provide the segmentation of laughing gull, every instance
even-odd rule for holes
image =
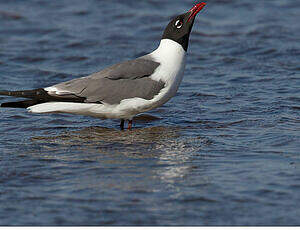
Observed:
[[[85,77],[75,79],[48,87],[31,90],[19,91],[0,91],[0,95],[27,98],[30,100],[3,103],[0,107],[26,108],[33,113],[67,113],[91,116],[104,119],[121,119],[120,127],[123,131],[125,120],[128,120],[128,129],[132,129],[132,120],[135,115],[148,111],[163,105],[175,95],[181,82],[183,77],[190,34],[197,14],[205,5],[205,3],[199,3],[187,12],[174,18],[167,26],[163,34],[159,47],[151,53],[133,60],[127,61],[114,65],[103,70]]]

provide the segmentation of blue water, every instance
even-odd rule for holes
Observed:
[[[100,120],[88,117],[68,115],[32,115],[21,109],[0,109],[0,225],[300,225],[300,0],[207,0],[207,5],[197,18],[191,37],[185,76],[177,95],[167,104],[136,119],[133,131],[119,132],[117,120]],[[141,1],[51,0],[4,1],[0,0],[0,89],[29,89],[43,87],[92,73],[112,64],[140,56],[157,48],[164,27],[170,18],[191,8],[195,1],[186,0],[176,1]],[[0,96],[1,103],[12,99]]]

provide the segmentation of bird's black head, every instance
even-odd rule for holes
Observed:
[[[164,32],[162,39],[170,39],[178,43],[182,46],[185,51],[187,51],[188,47],[189,38],[194,22],[195,18],[198,13],[206,4],[204,3],[199,3],[186,13],[178,16],[176,17],[169,23]]]

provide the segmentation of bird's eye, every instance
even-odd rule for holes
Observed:
[[[177,20],[175,23],[176,28],[180,29],[183,25],[183,22],[181,20]]]

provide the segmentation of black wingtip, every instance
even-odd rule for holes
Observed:
[[[24,101],[20,101],[12,102],[2,103],[0,107],[11,108],[27,108],[34,105],[38,104],[41,102],[34,100],[26,100]]]

